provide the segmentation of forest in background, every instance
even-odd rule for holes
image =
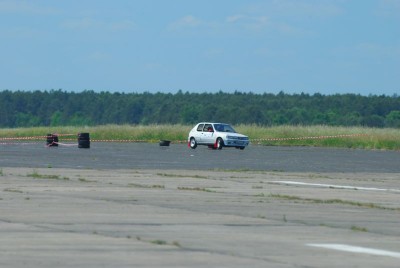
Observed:
[[[0,94],[0,128],[48,126],[90,126],[112,124],[140,124],[144,125],[155,124],[181,124],[190,125],[202,121],[212,121],[225,122],[233,124],[254,124],[262,126],[297,125],[359,126],[400,128],[400,96],[344,94],[327,95],[317,94],[287,94],[283,92],[276,94],[267,93],[261,94],[239,92],[229,93],[220,92],[216,93],[192,93],[179,91],[175,93],[124,93],[96,92],[87,90],[79,93],[60,90],[42,91],[16,91],[2,90]]]

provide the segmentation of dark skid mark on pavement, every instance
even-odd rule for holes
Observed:
[[[19,145],[0,145],[0,167],[65,168],[108,169],[181,169],[210,170],[214,169],[229,170],[252,170],[298,172],[352,172],[395,173],[400,172],[400,152],[394,151],[382,151],[302,147],[275,147],[251,145],[242,151],[232,148],[224,148],[220,150],[213,150],[201,145],[194,151],[184,144],[172,144],[168,147],[162,147],[157,144],[139,143],[110,143],[92,142],[90,149],[80,149],[76,147],[47,147],[43,144]]]

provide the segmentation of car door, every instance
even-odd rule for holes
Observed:
[[[201,143],[208,144],[214,144],[215,141],[214,136],[214,129],[212,125],[213,124],[205,124],[203,130],[202,135],[202,139]]]
[[[193,135],[195,138],[198,144],[202,143],[203,135],[204,124],[199,124],[197,127],[197,128]]]

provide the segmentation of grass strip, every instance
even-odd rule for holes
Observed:
[[[400,150],[400,129],[386,128],[348,127],[316,126],[281,126],[267,127],[255,125],[239,125],[234,126],[237,131],[248,136],[253,143],[272,146],[309,146],[364,149],[375,149]],[[78,127],[64,126],[66,127],[43,127],[0,129],[0,138],[25,137],[33,137],[37,136],[36,140],[42,140],[45,142],[46,133],[73,134],[72,136],[64,137],[60,136],[60,142],[77,139],[77,134],[81,132],[89,132],[91,140],[136,141],[157,142],[160,140],[169,140],[175,143],[185,143],[189,132],[193,126],[176,124],[178,125],[110,125]],[[315,137],[345,135],[356,135],[361,133],[363,136],[316,138],[299,139],[303,137]],[[287,139],[289,140],[270,140],[275,138]]]

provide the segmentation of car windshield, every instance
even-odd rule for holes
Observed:
[[[233,127],[227,124],[214,124],[214,127],[216,131],[223,132],[229,132],[236,133],[236,132],[233,128]]]

